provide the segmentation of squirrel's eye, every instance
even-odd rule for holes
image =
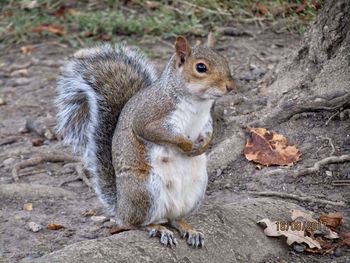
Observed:
[[[198,63],[197,65],[196,63],[196,68],[197,72],[202,73],[203,73],[207,72],[207,68],[205,64],[203,63]]]

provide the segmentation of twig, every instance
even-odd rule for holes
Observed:
[[[332,141],[332,139],[326,136],[325,138],[326,138],[328,142],[332,149],[331,154],[330,152],[330,156],[333,156],[335,152],[335,147]]]
[[[312,167],[299,169],[295,170],[287,170],[287,173],[291,173],[291,175],[296,176],[301,176],[316,172],[320,170],[320,168],[328,164],[335,163],[341,163],[350,161],[350,154],[344,154],[346,155],[336,156],[332,156],[328,157],[316,162]],[[272,175],[280,174],[286,171],[285,169],[274,169],[276,170],[269,171],[264,174],[269,176]]]
[[[294,194],[283,193],[275,191],[252,192],[250,190],[248,193],[254,195],[263,196],[278,197],[282,198],[293,199],[299,201],[312,202],[326,204],[336,206],[345,206],[345,203],[341,201],[342,202],[338,202],[321,199],[311,197],[294,195]]]
[[[189,6],[203,10],[209,13],[212,13],[221,15],[232,16],[232,14],[227,12],[220,11],[214,10],[204,7],[198,5],[185,1],[180,0],[179,2],[180,2]]]
[[[336,180],[332,181],[332,185],[335,186],[350,186],[350,179],[346,179],[344,180]]]
[[[22,161],[22,162],[16,164],[13,169],[12,172],[12,176],[15,181],[19,180],[20,173],[19,175],[20,170],[24,168],[33,166],[46,162],[80,162],[80,158],[71,156],[49,153],[48,155],[42,156],[34,157],[30,159]]]
[[[71,163],[64,166],[66,167],[70,167],[74,168],[77,173],[77,175],[76,177],[72,179],[68,179],[61,182],[59,185],[61,187],[66,184],[72,182],[73,182],[80,179],[81,180],[90,188],[92,188],[93,187],[86,175],[86,173],[84,169],[82,164],[80,163]]]
[[[328,126],[329,122],[337,115],[339,114],[338,110],[337,112],[330,116],[326,122],[325,121],[325,126]]]
[[[4,146],[7,145],[12,144],[23,138],[24,137],[18,136],[10,136],[12,137],[5,138],[0,140],[0,146]]]

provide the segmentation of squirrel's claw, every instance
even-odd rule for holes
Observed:
[[[193,230],[188,230],[183,237],[186,237],[187,239],[187,244],[193,247],[198,248],[203,247],[204,245],[204,235],[200,232]]]
[[[166,246],[168,246],[172,247],[177,245],[177,241],[175,237],[174,236],[173,232],[165,228],[155,229],[157,228],[152,228],[149,232],[149,237],[156,237],[156,236],[160,237],[160,243]]]

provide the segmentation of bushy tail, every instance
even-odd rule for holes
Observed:
[[[79,50],[66,65],[58,81],[58,95],[56,101],[58,109],[58,131],[63,137],[65,142],[73,146],[74,150],[80,150],[84,155],[84,164],[93,176],[95,189],[98,196],[105,204],[114,209],[116,198],[115,172],[112,163],[111,147],[113,135],[121,110],[128,100],[139,90],[149,85],[155,81],[156,75],[153,68],[141,54],[126,47],[113,47],[106,45],[101,47]]]

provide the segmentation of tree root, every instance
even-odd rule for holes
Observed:
[[[77,173],[77,175],[75,178],[63,180],[59,185],[61,187],[66,184],[78,180],[82,180],[89,188],[93,188],[93,187],[88,178],[86,175],[86,173],[82,163],[70,163],[64,166],[66,167],[70,167],[74,169]]]
[[[289,173],[294,176],[302,176],[316,172],[320,170],[320,168],[328,164],[335,163],[341,163],[350,161],[350,154],[344,154],[346,155],[336,156],[331,156],[323,159],[316,162],[312,167],[299,169],[295,170],[277,169],[270,171],[266,172],[265,175],[275,175],[280,174],[285,172]]]
[[[33,166],[38,165],[45,162],[71,162],[76,163],[80,162],[80,158],[66,155],[62,155],[50,153],[43,156],[34,157],[30,159],[26,160],[23,161],[15,165],[12,171],[12,176],[14,180],[14,181],[18,181],[20,176],[20,170],[24,168]]]
[[[307,202],[311,202],[325,204],[335,206],[345,206],[345,203],[341,201],[342,202],[338,202],[321,199],[315,198],[314,197],[300,196],[292,194],[278,192],[276,191],[271,191],[255,192],[251,192],[250,190],[249,194],[261,196],[280,197],[280,198],[293,199],[299,201]]]
[[[21,139],[23,139],[23,137],[19,136],[12,136],[2,139],[0,139],[0,146],[3,146],[15,143],[16,142]]]

